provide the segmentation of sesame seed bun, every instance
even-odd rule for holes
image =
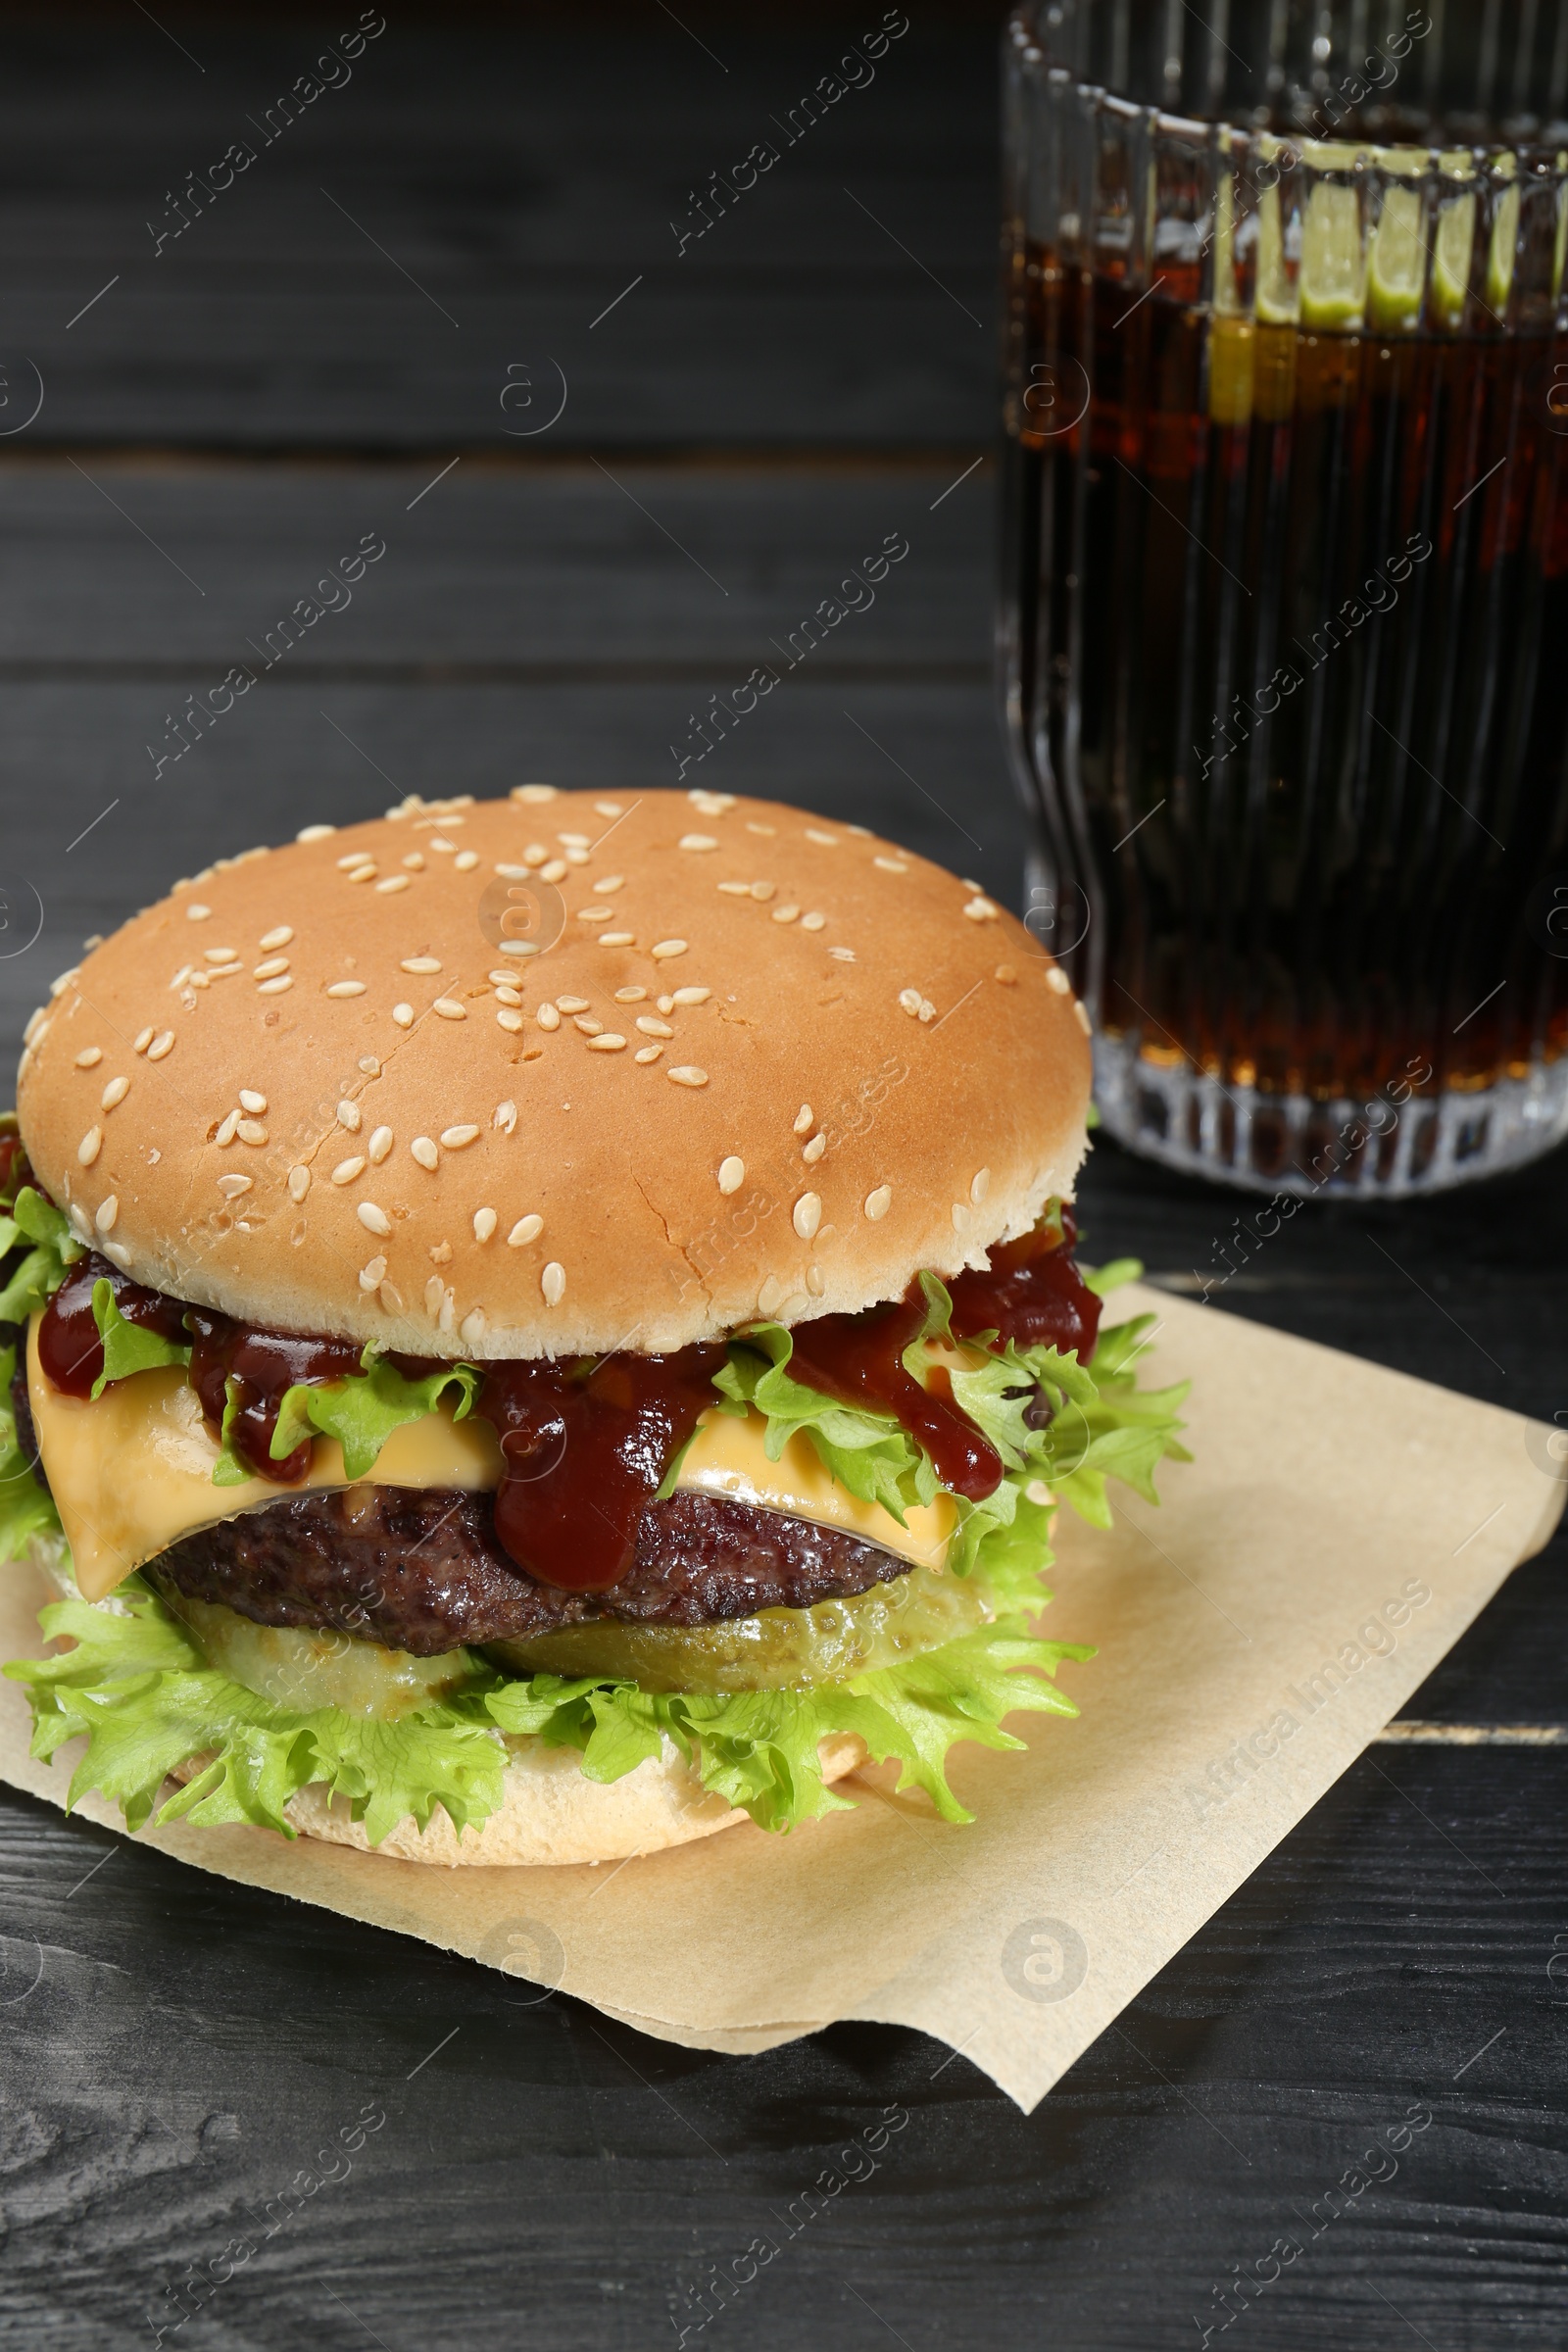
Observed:
[[[525,785],[503,803],[411,801],[385,818],[219,862],[94,949],[30,1024],[19,1077],[20,1125],[33,1168],[80,1232],[136,1280],[263,1327],[333,1334],[419,1354],[490,1358],[674,1348],[765,1315],[796,1322],[899,1297],[921,1266],[953,1274],[1033,1223],[1050,1194],[1069,1193],[1082,1156],[1091,1063],[1087,1020],[1060,971],[1017,922],[970,884],[858,828],[730,795],[662,791],[602,796]]]

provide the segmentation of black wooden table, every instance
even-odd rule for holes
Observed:
[[[911,545],[899,573],[693,776],[877,825],[1016,899],[1022,843],[996,738],[989,679],[995,16],[911,5],[909,26],[808,126],[798,103],[883,16],[812,7],[765,29],[752,11],[397,12],[355,52],[354,12],[151,11],[5,11],[7,110],[0,176],[1,1016],[8,1037],[78,947],[214,855],[380,810],[396,793],[667,782],[707,696],[734,685],[891,529]],[[1282,2351],[1560,2347],[1565,2319],[1568,1720],[1561,1541],[1513,1580],[1396,1725],[1026,2121],[967,2062],[908,2032],[847,2026],[748,2061],[681,2051],[416,1943],[220,1884],[0,1791],[0,2342],[79,2352],[154,2341],[191,2263],[234,2270],[179,2337],[199,2347],[627,2348],[706,2341],[816,2352],[1031,2344],[1090,2352],[1193,2344],[1224,2316],[1214,2287],[1250,2278],[1235,2340]],[[1563,1155],[1510,1181],[1416,1207],[1308,1209],[1214,1303],[1543,1417],[1568,1405]],[[1240,1203],[1100,1147],[1082,1189],[1091,1254],[1139,1253],[1168,1285],[1198,1290]],[[187,696],[218,682],[366,529],[386,538],[385,560],[188,756],[158,768]],[[870,2177],[846,2186],[706,2328],[711,2284],[887,2107],[906,2115]],[[326,2141],[366,2134],[351,2160],[248,2260],[237,2256]],[[1325,2194],[1414,2105],[1434,2120],[1359,2195]],[[714,188],[765,138],[778,164],[730,197]],[[1274,2241],[1312,2231],[1283,2270]]]

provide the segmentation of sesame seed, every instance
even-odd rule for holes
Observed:
[[[970,1201],[977,1206],[983,1202],[989,1190],[990,1182],[990,1171],[988,1167],[982,1167],[975,1175],[971,1182],[970,1191]]]
[[[443,1288],[439,1276],[432,1275],[425,1284],[423,1297],[426,1314],[433,1321],[439,1313],[443,1298]]]
[[[656,1001],[659,1013],[666,1017],[675,1009],[676,1000],[674,994],[662,994]]]
[[[355,980],[344,980],[329,985],[325,992],[327,997],[333,999],[353,998],[366,993],[366,983]]]
[[[493,969],[486,975],[490,982],[497,987],[498,993],[516,984],[518,976],[514,968]]]
[[[381,1062],[373,1054],[359,1057],[356,1068],[364,1075],[373,1077],[381,1075]]]
[[[483,1309],[475,1307],[466,1316],[460,1328],[460,1335],[470,1348],[476,1348],[483,1337],[486,1326],[486,1317]]]
[[[289,959],[286,956],[277,956],[270,958],[253,968],[253,977],[259,980],[269,979],[288,969]]]
[[[1075,1000],[1073,1009],[1080,1026],[1086,1036],[1092,1035],[1092,1024],[1087,1008],[1081,1001]]]
[[[230,1171],[218,1178],[218,1189],[226,1200],[235,1200],[253,1188],[254,1179],[237,1171]]]
[[[1006,985],[1015,985],[1017,977],[1015,967],[1008,963],[1003,963],[996,966],[995,977],[998,982]],[[1048,985],[1050,981],[1050,973],[1048,972]]]
[[[776,1276],[768,1276],[760,1287],[758,1302],[759,1312],[765,1317],[770,1317],[777,1313],[787,1296],[784,1286]]]
[[[140,1031],[133,1045],[133,1051],[139,1054],[144,1054],[151,1043],[155,1033],[153,1027],[149,1025]]]
[[[905,860],[885,857],[878,855],[873,859],[873,863],[878,869],[893,873],[906,873],[909,868]]]
[[[351,883],[358,883],[371,880],[376,876],[378,869],[373,862],[365,862],[356,865],[349,873],[347,877]]]
[[[311,1185],[311,1170],[303,1163],[296,1163],[288,1172],[287,1187],[290,1198],[296,1204],[304,1201]]]
[[[202,903],[192,902],[187,905],[186,909],[187,920],[198,921],[208,919],[212,911],[210,906]]]
[[[816,932],[825,927],[826,917],[820,910],[811,910],[803,915],[801,919],[801,929],[809,932]]]
[[[506,1031],[514,1034],[519,1032],[524,1025],[523,1014],[518,1010],[504,1008],[497,1012],[496,1017],[498,1024]]]
[[[79,967],[73,967],[56,977],[50,984],[50,999],[58,997],[77,976]]]
[[[335,827],[329,824],[320,823],[309,825],[299,831],[296,836],[297,843],[309,843],[328,837],[336,831]]]
[[[608,817],[618,817],[624,812],[622,805],[609,800],[595,801],[594,807],[597,812]]]
[[[688,792],[688,800],[702,814],[715,816],[725,813],[735,806],[735,796],[703,788],[691,788]]]
[[[815,1164],[824,1154],[826,1148],[825,1134],[818,1132],[803,1149],[803,1160],[808,1164]]]
[[[639,1049],[634,1055],[634,1061],[643,1064],[650,1064],[660,1059],[663,1050],[662,1045],[654,1044]]]
[[[242,970],[242,965],[237,959],[215,967],[204,978],[211,980],[237,975]]]
[[[512,789],[511,798],[520,803],[532,805],[545,803],[559,797],[557,786],[545,783],[526,783]]]
[[[680,1006],[700,1004],[709,1001],[712,991],[705,987],[684,986],[673,992],[672,1004]]]
[[[466,1147],[478,1138],[480,1130],[477,1124],[464,1123],[451,1126],[442,1131],[440,1139],[442,1147],[455,1150]]]
[[[523,1247],[537,1238],[543,1227],[543,1218],[535,1213],[530,1213],[515,1221],[508,1236],[508,1246],[514,1248]]]
[[[439,1317],[438,1327],[444,1333],[451,1333],[455,1326],[455,1294],[449,1285],[444,1289]]]
[[[870,1221],[879,1221],[887,1212],[891,1204],[892,1189],[884,1185],[872,1191],[867,1197],[863,1204],[864,1214]]]
[[[128,1093],[130,1082],[128,1077],[121,1075],[112,1079],[104,1089],[100,1101],[100,1107],[106,1111],[118,1106]]]
[[[265,1145],[269,1139],[269,1130],[261,1122],[248,1118],[240,1118],[236,1125],[236,1134],[241,1142],[253,1148]]]
[[[558,1261],[551,1261],[544,1267],[541,1279],[541,1290],[547,1305],[553,1307],[559,1304],[564,1293],[565,1285],[565,1270]]]
[[[1070,983],[1066,974],[1059,965],[1053,963],[1048,966],[1046,976],[1048,986],[1056,994],[1070,994]]]
[[[544,844],[532,843],[527,846],[523,854],[525,866],[530,869],[538,868],[549,860],[550,853]]]
[[[737,881],[726,881],[718,883],[717,887],[721,894],[748,899],[751,895],[751,885]]]
[[[404,856],[401,861],[403,866],[411,871],[422,871],[424,867],[424,858],[419,852],[414,852]]]
[[[627,948],[635,945],[635,935],[628,932],[615,931],[600,933],[598,943],[601,947]]]
[[[597,924],[613,920],[613,909],[607,906],[592,906],[576,910],[576,919],[589,924]]]
[[[556,1001],[560,1011],[568,1014],[575,1014],[589,1010],[589,1001],[576,996],[562,996]]]
[[[795,1231],[801,1239],[808,1241],[814,1237],[820,1224],[822,1206],[820,1196],[808,1191],[797,1200],[792,1213],[792,1221]]]
[[[238,1097],[240,1107],[249,1114],[264,1113],[268,1107],[268,1101],[266,1096],[253,1090],[241,1089]]]
[[[898,1001],[901,1007],[905,1012],[912,1017],[917,1017],[920,1009],[921,998],[918,990],[911,988],[905,988],[900,994]]]
[[[454,1254],[451,1242],[443,1241],[430,1249],[429,1254],[433,1262],[439,1265],[450,1264]]]
[[[438,973],[442,967],[439,959],[432,956],[421,956],[407,958],[402,960],[400,967],[406,973],[421,975]]]
[[[481,1244],[487,1243],[495,1233],[498,1222],[498,1213],[492,1206],[483,1206],[474,1212],[472,1227],[475,1240]]]
[[[147,1058],[151,1063],[165,1058],[173,1048],[175,1034],[171,1030],[166,1030],[155,1038],[147,1050]]]
[[[260,982],[257,993],[266,994],[274,994],[286,992],[293,984],[292,976],[287,974]]]
[[[852,962],[856,960],[855,952],[847,947],[837,946],[830,948],[828,952],[832,958],[846,962]]]
[[[590,1038],[587,1050],[600,1053],[611,1053],[624,1051],[627,1040],[622,1036],[610,1031]]]
[[[359,850],[340,857],[336,861],[338,869],[346,871],[356,866],[371,862],[368,852]]]
[[[520,992],[508,981],[496,983],[496,994],[498,1002],[510,1007],[519,1007],[523,1002]],[[496,975],[491,975],[493,981]]]
[[[681,850],[697,853],[710,852],[719,847],[716,838],[709,835],[698,833],[689,833],[681,836],[678,845]]]
[[[573,1025],[586,1037],[593,1038],[603,1033],[604,1024],[591,1016],[580,1014],[574,1017]]]
[[[808,1132],[814,1124],[814,1114],[810,1103],[803,1103],[793,1122],[793,1132],[797,1135],[803,1135]]]
[[[952,1222],[956,1231],[961,1233],[967,1230],[971,1221],[970,1212],[967,1206],[960,1202],[954,1202],[951,1211]]]
[[[821,1267],[814,1263],[808,1268],[806,1280],[808,1293],[813,1297],[821,1298],[826,1288],[826,1277]]]
[[[359,1103],[349,1097],[343,1097],[336,1106],[336,1122],[351,1133],[357,1133],[361,1130],[363,1116]]]
[[[411,876],[406,873],[399,873],[376,882],[375,889],[378,895],[388,895],[403,891],[411,887]]]
[[[408,1002],[402,1002],[394,1005],[391,1016],[395,1024],[404,1029],[412,1026],[416,1018],[414,1008]]]
[[[556,1031],[561,1025],[561,1014],[555,1003],[547,1001],[540,1004],[536,1012],[535,1017],[538,1027],[547,1031]]]
[[[387,1258],[383,1255],[376,1255],[359,1273],[359,1285],[362,1291],[368,1293],[375,1291],[385,1277],[387,1269]]]
[[[754,902],[763,904],[768,903],[776,894],[776,885],[765,881],[757,881],[750,885],[748,894]]]
[[[95,1213],[94,1222],[99,1232],[107,1233],[112,1230],[118,1217],[119,1205],[118,1197],[110,1194],[100,1205]]]
[[[784,924],[792,923],[799,919],[801,908],[797,904],[789,904],[772,909],[771,918],[774,922]]]
[[[517,1114],[516,1102],[509,1099],[498,1104],[493,1114],[492,1123],[494,1127],[510,1136],[515,1129]]]
[[[48,1025],[46,1018],[46,1007],[38,1006],[29,1017],[24,1032],[24,1044],[30,1046]]]
[[[752,820],[747,820],[746,827],[747,831],[756,835],[770,837],[776,837],[777,828],[772,825]]]
[[[367,1162],[365,1154],[358,1154],[341,1160],[331,1171],[331,1182],[339,1187],[355,1180],[364,1172]]]
[[[460,1001],[450,998],[444,997],[435,1000],[432,1008],[437,1015],[445,1019],[460,1020],[466,1017],[466,1007]]]
[[[617,875],[603,878],[593,883],[591,887],[596,894],[611,896],[624,887],[624,877]]]
[[[77,1148],[77,1160],[83,1167],[92,1165],[98,1156],[102,1146],[102,1129],[95,1125],[86,1132]]]
[[[214,1140],[219,1147],[225,1148],[234,1141],[241,1115],[237,1109],[229,1111],[218,1127]]]
[[[738,1191],[746,1176],[746,1162],[736,1155],[729,1155],[722,1160],[717,1171],[717,1185],[722,1194],[731,1195]]]
[[[922,999],[918,1007],[918,1018],[922,1024],[929,1024],[936,1018],[936,1008],[933,1003],[928,1000]]]
[[[838,846],[838,837],[827,832],[808,827],[805,831],[805,839],[823,846]]]
[[[295,935],[291,926],[285,924],[277,926],[262,936],[257,944],[264,955],[290,945]]]
[[[585,850],[591,847],[591,836],[579,831],[564,831],[557,834],[557,839],[564,848]]]
[[[204,953],[204,958],[209,964],[221,965],[238,960],[237,952],[230,947],[207,949]]]
[[[359,1220],[366,1229],[379,1236],[387,1236],[391,1230],[390,1220],[385,1211],[373,1202],[367,1200],[359,1202],[356,1212]]]
[[[682,939],[669,939],[655,944],[652,951],[655,960],[669,959],[688,953],[688,943]]]
[[[75,1066],[82,1069],[91,1068],[103,1059],[102,1049],[95,1046],[86,1049],[75,1056]],[[150,1037],[150,1032],[144,1032],[144,1036]],[[143,1049],[138,1045],[138,1051]]]
[[[649,1015],[638,1016],[635,1024],[638,1030],[647,1035],[663,1039],[671,1039],[675,1034],[674,1029],[666,1022]]]
[[[566,877],[567,867],[564,859],[557,858],[549,860],[540,870],[541,879],[552,884],[558,884]]]
[[[962,910],[965,916],[977,922],[984,922],[998,919],[999,910],[990,900],[977,896],[966,903]]]
[[[669,1069],[666,1074],[672,1082],[684,1087],[699,1088],[706,1086],[709,1080],[707,1071],[694,1065],[677,1065]],[[652,1049],[644,1049],[648,1054]]]

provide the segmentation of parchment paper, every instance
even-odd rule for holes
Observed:
[[[1163,1468],[1159,1510],[1118,1490],[1116,1531],[1102,1536],[1060,1512],[1055,1601],[1042,1622],[1052,1638],[1097,1643],[1098,1657],[1060,1672],[1080,1718],[1013,1717],[1028,1752],[956,1751],[950,1777],[978,1819],[970,1829],[942,1825],[921,1796],[892,1798],[881,1771],[843,1784],[859,1807],[777,1838],[744,1824],[679,1850],[599,1868],[446,1871],[246,1829],[144,1831],[137,1841],[215,1873],[401,1932],[580,1997],[653,2034],[696,2047],[757,2052],[844,2017],[914,2025],[964,2052],[1027,2111],[1245,1879],[1399,1708],[1517,1563],[1547,1542],[1568,1490],[1552,1477],[1542,1425],[1187,1302],[1134,1291],[1116,1295],[1115,1316],[1152,1305],[1163,1318],[1144,1380],[1191,1376],[1190,1465]],[[19,1686],[0,1682],[0,1779],[63,1805],[71,1769],[29,1759],[27,1703]],[[32,1574],[0,1571],[0,1657],[40,1651]],[[120,1815],[92,1797],[79,1810],[113,1828]]]

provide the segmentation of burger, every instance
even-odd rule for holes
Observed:
[[[410,798],[383,818],[220,860],[93,949],[27,1024],[15,1117],[0,1140],[1,1555],[41,1567],[61,1594],[40,1618],[57,1648],[5,1669],[28,1689],[41,1757],[82,1740],[71,1788],[118,1802],[127,1822],[247,1823],[448,1865],[588,1862],[658,1850],[741,1820],[780,1833],[851,1801],[834,1784],[871,1758],[963,1822],[945,1765],[956,1740],[1018,1748],[1009,1716],[1076,1712],[1055,1672],[1090,1653],[1035,1635],[1057,1502],[1106,1525],[1108,1475],[1154,1498],[1154,1466],[1177,1446],[1179,1392],[1137,1387],[1147,1317],[1100,1328],[1112,1270],[1079,1269],[1070,1193],[1086,1149],[1090,1024],[1062,970],[984,891],[856,826],[715,792],[598,796],[525,784],[499,803]]]

